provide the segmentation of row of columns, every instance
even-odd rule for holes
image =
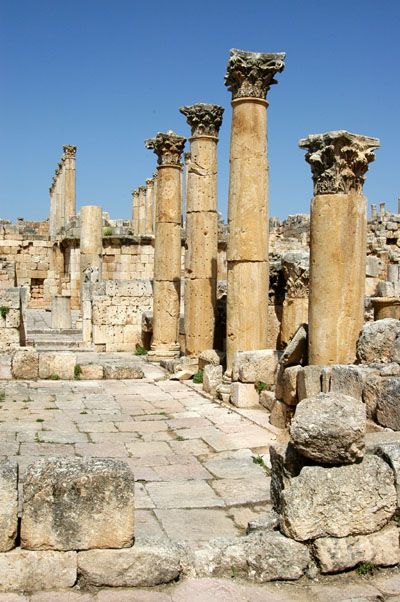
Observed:
[[[58,164],[49,189],[50,199],[49,232],[52,239],[56,237],[61,228],[64,227],[76,212],[76,170],[75,166],[76,154],[76,146],[70,145],[63,145],[63,154]]]
[[[157,183],[155,175],[152,178],[146,179],[146,185],[139,187],[132,192],[132,216],[133,234],[137,236],[150,236],[154,235],[155,229],[155,203]]]
[[[363,323],[366,239],[366,202],[362,189],[369,163],[374,160],[374,150],[380,146],[377,139],[341,131],[309,136],[300,142],[300,147],[307,150],[306,159],[311,165],[314,187],[314,196],[311,207],[310,290],[309,311],[309,362],[313,364],[350,363],[354,361],[356,341]],[[232,125],[231,129],[227,259],[228,267],[227,312],[227,374],[229,378],[234,352],[266,348],[267,342],[268,281],[269,277],[268,246],[268,170],[266,96],[278,73],[284,69],[284,53],[270,54],[231,50],[225,81],[232,94]],[[180,108],[192,129],[186,174],[187,204],[187,245],[185,275],[185,310],[186,354],[195,356],[205,349],[213,347],[217,244],[216,147],[223,109],[215,105],[198,104]],[[153,149],[158,158],[157,178],[153,332],[152,359],[179,354],[178,338],[180,287],[181,160],[185,139],[171,131],[146,141],[147,148]]]

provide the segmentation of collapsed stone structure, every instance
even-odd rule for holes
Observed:
[[[273,426],[290,429],[290,441],[271,450],[271,493],[274,509],[237,540],[215,541],[198,550],[152,547],[133,547],[133,492],[127,486],[134,478],[122,467],[92,460],[82,467],[50,459],[33,467],[24,484],[25,498],[20,532],[21,548],[9,554],[17,539],[17,471],[13,465],[2,465],[7,499],[0,570],[12,570],[13,562],[40,572],[46,562],[62,568],[66,588],[74,584],[78,573],[93,585],[151,585],[167,582],[185,574],[227,576],[234,565],[239,575],[259,582],[343,571],[365,562],[387,567],[400,563],[398,528],[395,519],[399,512],[399,442],[385,443],[385,435],[400,430],[400,322],[399,279],[400,215],[373,210],[369,221],[362,186],[380,140],[340,130],[311,135],[300,141],[312,170],[314,190],[310,216],[291,216],[282,222],[268,216],[267,93],[284,67],[285,53],[268,54],[231,50],[225,82],[232,94],[229,203],[227,229],[218,220],[217,187],[217,145],[223,107],[200,103],[180,108],[191,128],[190,153],[184,153],[186,138],[169,130],[144,142],[157,156],[157,173],[132,192],[132,220],[111,220],[101,207],[86,204],[75,214],[75,146],[66,145],[50,189],[50,217],[46,223],[0,223],[0,379],[73,379],[78,365],[80,378],[143,378],[143,372],[132,358],[122,367],[100,361],[78,364],[76,352],[147,352],[147,361],[159,362],[177,378],[187,379],[199,370],[205,395],[238,408],[265,407]],[[82,469],[103,503],[115,509],[115,523],[102,519],[93,527],[87,506],[79,516],[51,499],[66,474],[78,490],[87,486],[79,480]],[[36,308],[52,310],[51,326],[43,330],[29,327],[29,317]],[[143,579],[137,565],[147,561],[150,575]],[[62,525],[52,525],[49,516],[62,516]],[[45,505],[34,499],[46,489]],[[132,563],[122,578],[118,567]],[[183,188],[187,209],[183,216]]]

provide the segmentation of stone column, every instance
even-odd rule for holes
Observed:
[[[217,105],[205,104],[197,104],[180,108],[191,128],[190,149],[190,162],[188,163],[186,189],[186,237],[185,272],[185,355],[196,357],[203,351],[214,347],[214,338],[216,295],[218,243],[217,184],[217,150],[218,134],[222,121],[223,108]]]
[[[82,286],[85,282],[97,282],[101,281],[102,275],[102,210],[100,206],[81,206],[80,217],[80,274],[81,292]]]
[[[309,328],[308,341],[309,364],[346,364],[354,362],[357,340],[364,321],[367,204],[362,189],[369,163],[374,160],[374,151],[380,144],[378,139],[349,133],[345,131],[334,131],[323,134],[311,135],[299,143],[300,147],[307,150],[306,160],[311,166],[314,188],[314,197],[311,204]]]
[[[64,217],[64,225],[69,222],[72,217],[76,214],[76,179],[75,160],[77,147],[72,145],[64,145],[63,149],[64,153],[65,186]]]
[[[231,49],[225,82],[232,95],[232,120],[230,150],[230,180],[229,184],[227,261],[228,265],[227,300],[227,375],[230,374],[234,352],[267,348],[268,281],[269,277],[268,248],[268,180],[266,95],[271,85],[277,82],[273,77],[284,68],[285,53],[263,54]]]
[[[150,236],[154,234],[153,225],[153,205],[154,183],[154,178],[146,179],[146,199],[145,207],[146,205],[145,228],[145,234]]]
[[[376,204],[371,204],[371,217],[372,219],[376,219],[377,215],[377,211]]]
[[[56,183],[54,175],[49,189],[50,199],[49,225],[49,234],[51,239],[54,239],[56,235],[56,200],[55,189]]]
[[[62,202],[61,179],[61,170],[62,164],[59,162],[55,172],[54,204],[55,212],[54,210],[55,216],[55,224],[54,222],[55,230],[56,237],[61,227],[62,221]]]
[[[145,228],[146,206],[145,207],[146,199],[146,190],[145,186],[140,186],[138,190],[139,191],[138,210],[138,235],[143,236],[145,233]]]
[[[155,172],[152,177],[154,183],[153,188],[153,234],[155,235],[156,228],[156,224],[157,204],[157,187],[158,181],[157,172]]]
[[[179,356],[180,348],[178,341],[180,310],[181,258],[181,177],[182,165],[180,161],[186,139],[169,130],[167,133],[158,133],[155,138],[145,142],[147,148],[153,149],[158,157],[155,246],[154,269],[153,320],[153,339],[149,358],[156,361],[163,358]]]
[[[139,191],[140,190],[136,189],[132,191],[132,217],[133,233],[134,235],[138,235],[139,216]]]
[[[72,329],[71,308],[71,300],[69,296],[56,295],[52,297],[51,312],[51,327],[54,329]]]
[[[380,217],[384,217],[385,215],[385,202],[381,202],[379,205],[380,210],[379,213]]]

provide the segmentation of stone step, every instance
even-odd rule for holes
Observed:
[[[58,334],[67,335],[77,335],[81,334],[82,330],[77,328],[74,328],[70,329],[29,329],[28,332],[28,336],[33,335],[51,335],[55,334],[60,335]]]

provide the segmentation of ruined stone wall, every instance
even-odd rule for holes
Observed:
[[[11,288],[9,289],[4,289],[0,291],[0,351],[2,352],[11,350],[19,347],[21,342],[21,298],[20,289],[16,288]]]

